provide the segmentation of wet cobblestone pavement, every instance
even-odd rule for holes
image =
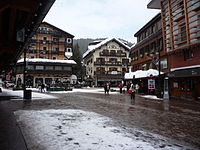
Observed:
[[[135,101],[131,101],[128,94],[115,94],[105,95],[102,93],[68,93],[64,94],[51,94],[60,98],[56,100],[44,101],[37,101],[25,102],[22,104],[23,109],[54,109],[63,109],[67,108],[78,109],[95,112],[102,115],[112,118],[115,122],[115,126],[120,126],[124,128],[135,128],[141,129],[145,131],[161,135],[173,140],[181,144],[187,145],[195,147],[195,149],[199,149],[200,145],[200,103],[198,102],[178,100],[163,101],[161,100],[155,100],[139,97],[141,96],[136,95]],[[153,140],[148,135],[144,135],[146,139]],[[180,146],[179,144],[175,146]]]
[[[136,95],[135,101],[131,101],[130,95],[126,94],[116,94],[104,95],[104,93],[85,93],[79,92],[77,93],[49,94],[58,97],[58,99],[44,100],[20,101],[7,101],[1,102],[2,107],[5,104],[7,108],[13,111],[22,110],[37,110],[60,109],[75,109],[87,111],[91,112],[95,112],[102,115],[113,119],[114,123],[112,126],[120,127],[136,137],[144,139],[148,142],[154,143],[159,146],[158,149],[165,149],[165,147],[177,147],[177,149],[182,149],[182,145],[186,145],[193,148],[190,149],[200,149],[200,102],[177,100],[164,101],[162,100],[154,100],[146,98]],[[170,144],[166,145],[160,144],[155,143],[168,143],[162,138],[156,138],[151,134],[155,134],[153,133],[166,137]],[[137,132],[139,131],[144,131],[145,133]],[[134,131],[131,129],[135,129]]]

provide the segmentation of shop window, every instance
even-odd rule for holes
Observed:
[[[58,71],[62,70],[62,66],[55,66],[55,70],[60,70]]]
[[[28,65],[27,68],[27,70],[34,70],[34,65]]]
[[[189,92],[193,91],[194,87],[194,83],[193,80],[186,80],[186,90]]]
[[[67,71],[71,71],[73,69],[70,67],[64,67],[64,70]]]
[[[47,66],[46,65],[45,70],[53,70],[53,66]]]
[[[44,66],[38,65],[36,66],[36,70],[44,70]]]

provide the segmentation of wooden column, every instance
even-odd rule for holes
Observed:
[[[190,42],[190,37],[189,24],[188,12],[187,5],[187,1],[185,0],[183,0],[184,4],[184,9],[185,21],[186,31],[187,43],[189,46]]]
[[[174,43],[173,30],[173,24],[171,12],[171,0],[168,0],[168,10],[169,18],[170,30],[170,34],[171,38],[170,39],[171,45],[171,49],[174,50]]]
[[[161,5],[161,14],[162,28],[162,33],[163,41],[162,39],[163,43],[163,48],[166,53],[166,40],[165,27],[165,23],[164,25],[165,20],[163,19],[165,19],[163,9],[164,9],[162,1],[161,3],[160,1]]]

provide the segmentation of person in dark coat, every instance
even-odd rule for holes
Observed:
[[[45,84],[43,82],[41,85],[41,92],[43,92],[44,91],[45,93],[44,87],[45,89]]]
[[[109,82],[108,84],[107,82],[104,86],[105,95],[106,93],[109,94],[110,86]]]

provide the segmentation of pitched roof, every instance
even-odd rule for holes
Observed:
[[[45,24],[52,27],[53,28],[54,28],[59,31],[65,33],[63,34],[67,34],[67,35],[72,37],[73,39],[74,37],[75,36],[71,34],[55,26],[51,24],[46,22],[42,22],[41,25],[44,24]]]
[[[83,55],[83,59],[85,57],[90,53],[99,48],[108,43],[109,43],[109,42],[114,40],[115,41],[125,48],[126,50],[130,50],[130,47],[124,43],[120,40],[116,38],[108,38],[104,40],[103,40],[99,43],[95,45],[90,45],[89,44],[88,49]]]

